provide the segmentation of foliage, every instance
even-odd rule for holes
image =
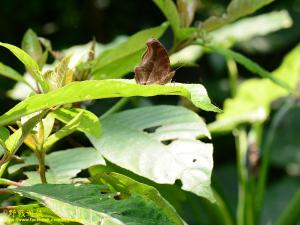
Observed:
[[[287,54],[280,67],[272,73],[241,53],[231,49],[236,43],[292,26],[292,20],[287,11],[272,12],[241,19],[273,1],[271,0],[232,0],[222,16],[210,16],[199,23],[197,14],[203,9],[199,0],[152,0],[167,21],[154,27],[141,30],[128,37],[119,39],[106,45],[98,44],[95,39],[86,45],[71,48],[61,52],[54,50],[50,41],[37,35],[31,28],[24,35],[20,48],[14,45],[0,42],[0,46],[10,51],[25,67],[25,76],[15,68],[0,62],[0,75],[17,82],[14,92],[22,92],[27,97],[0,116],[0,184],[4,187],[1,191],[4,212],[41,210],[41,215],[28,214],[26,218],[37,219],[49,224],[150,224],[206,224],[247,225],[264,224],[270,221],[275,224],[297,225],[299,218],[299,182],[290,176],[299,176],[299,158],[297,132],[291,132],[299,127],[299,82],[300,68],[299,59],[300,49],[299,45]],[[130,78],[135,67],[139,64],[149,38],[155,38],[168,42],[171,36],[169,50],[171,65],[198,66],[201,56],[218,57],[227,63],[228,71],[227,85],[232,95],[224,100],[223,110],[219,109],[206,83],[192,82],[186,75],[184,82],[173,82],[162,85],[157,84],[141,85]],[[230,170],[225,170],[226,182],[214,178],[213,164],[218,169],[218,161],[213,162],[213,149],[217,135],[233,134],[235,143],[237,179],[235,184],[238,188],[237,203],[223,193],[232,183]],[[270,163],[287,171],[288,177],[277,182],[267,192]],[[237,63],[242,65],[244,70],[259,77],[242,79]],[[20,215],[9,213],[3,217],[14,222]],[[164,97],[174,105],[160,104]],[[200,115],[209,116],[209,125]],[[287,205],[286,209],[277,203],[282,201]],[[28,93],[18,85],[26,85]],[[122,98],[114,104],[114,98]]]

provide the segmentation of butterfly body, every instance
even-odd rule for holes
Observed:
[[[147,41],[147,49],[142,58],[142,62],[139,66],[135,68],[135,79],[137,83],[145,85],[152,84],[165,84],[171,81],[175,73],[176,72],[171,70],[169,57],[166,50],[162,44],[157,40],[152,38]]]

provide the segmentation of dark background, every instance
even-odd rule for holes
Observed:
[[[20,46],[23,35],[28,28],[32,28],[38,35],[51,40],[53,48],[58,50],[79,44],[88,43],[94,36],[99,43],[108,43],[119,35],[131,35],[140,30],[161,24],[165,19],[161,12],[151,0],[73,0],[54,0],[50,1],[32,0],[22,1],[0,0],[0,41]],[[292,49],[300,40],[300,0],[287,0],[285,1],[276,1],[255,13],[257,14],[284,9],[288,10],[293,19],[294,25],[290,28],[273,33],[263,37],[270,43],[273,48],[265,49],[257,49],[245,48],[247,43],[235,46],[235,49],[252,59],[271,72],[279,66],[284,55]],[[229,96],[228,84],[224,89],[223,81],[228,79],[225,60],[217,55],[206,55],[199,62],[199,68],[181,68],[176,73],[175,80],[186,83],[201,82],[205,85],[213,102],[221,107],[224,99]],[[229,134],[225,136],[218,136],[213,138],[215,167],[214,176],[219,182],[232,183],[235,178],[235,149],[233,136]],[[219,14],[224,11],[229,1],[210,1],[206,0],[196,16],[196,20],[202,20],[213,14]],[[11,108],[16,102],[9,99],[4,94],[14,85],[13,81],[0,77],[0,90],[1,114]],[[0,48],[0,62],[7,64],[21,72],[24,71],[23,66],[6,50]],[[273,168],[270,176],[271,180],[284,175],[284,171]],[[174,98],[156,97],[154,101],[172,104]],[[227,191],[232,197],[233,202],[236,198],[236,188],[229,185]],[[215,114],[201,112],[201,116],[205,117],[207,122],[213,121]],[[254,75],[239,67],[241,78],[247,78]],[[164,39],[166,46],[171,46],[171,30]]]

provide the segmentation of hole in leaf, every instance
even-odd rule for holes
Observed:
[[[123,199],[123,197],[121,193],[122,192],[117,192],[114,197],[115,200],[119,200]]]
[[[154,133],[156,130],[157,129],[162,126],[159,126],[161,125],[157,126],[156,126],[143,129],[144,132],[149,133]]]
[[[181,180],[180,179],[176,179],[175,181],[175,185],[181,188],[182,186],[183,185]]]
[[[160,142],[163,143],[161,144],[168,145],[172,143],[172,140],[165,140]]]
[[[193,159],[193,163],[195,163],[197,160],[198,159]]]
[[[202,137],[198,137],[196,138],[201,140],[201,142],[206,143],[211,143],[211,140],[207,137],[206,137],[200,136]]]

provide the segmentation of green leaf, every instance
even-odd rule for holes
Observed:
[[[7,140],[9,138],[10,134],[9,130],[4,127],[0,127],[0,140],[5,142],[5,140]]]
[[[111,162],[119,166],[159,183],[174,184],[177,179],[180,179],[182,183],[182,189],[189,191],[213,201],[214,199],[210,186],[210,178],[213,165],[212,152],[213,148],[212,144],[200,142],[197,138],[206,136],[211,137],[203,120],[195,113],[179,106],[154,106],[129,110],[107,116],[102,120],[103,134],[99,139],[89,136],[90,141],[103,157],[107,159]]]
[[[289,95],[289,92],[275,84],[268,79],[264,78],[265,79],[249,79],[241,84],[238,88],[236,98],[227,99],[224,104],[224,113],[217,116],[217,120],[213,123],[209,125],[209,130],[212,132],[226,132],[231,130],[242,123],[252,123],[264,121],[268,116],[271,107],[271,103],[277,99]],[[286,84],[295,89],[297,88],[297,84],[299,80],[300,62],[298,59],[300,58],[300,44],[287,55],[279,68],[273,72],[272,76],[276,79],[284,81]]]
[[[156,5],[158,6],[165,16],[169,22],[174,32],[175,36],[177,36],[178,32],[179,32],[181,23],[179,14],[177,10],[177,8],[175,4],[172,0],[153,0]]]
[[[103,98],[139,96],[171,95],[177,95],[186,97],[196,106],[204,110],[218,112],[222,111],[211,103],[206,91],[204,87],[200,84],[191,84],[171,83],[164,85],[144,85],[136,84],[133,80],[117,79],[115,80],[94,80],[78,82],[73,82],[59,89],[43,94],[36,95],[28,98],[20,103],[0,117],[0,126],[2,126],[11,123],[22,116],[44,109],[53,107],[53,106],[82,101],[85,101]]]
[[[4,149],[6,148],[5,141],[9,138],[10,134],[9,130],[4,127],[0,127],[0,145],[1,147],[0,154],[1,157],[2,153],[4,153]]]
[[[43,146],[43,150],[46,151],[47,151],[58,141],[76,131],[80,125],[82,118],[83,113],[82,111],[78,113],[66,124],[66,125],[56,132],[48,137]]]
[[[28,29],[23,37],[21,45],[23,50],[31,56],[36,62],[43,56],[42,47],[37,35],[36,34],[32,29]]]
[[[292,20],[287,11],[283,10],[281,11],[268,13],[261,15],[248,18],[242,19],[232,24],[223,27],[209,34],[213,42],[218,45],[228,48],[239,42],[252,40],[256,36],[265,35],[283,28],[289,28],[292,24]],[[170,58],[171,63],[173,66],[180,63],[188,65],[193,63],[203,55],[203,50],[202,46],[194,45],[190,45],[179,51],[171,55]],[[181,29],[180,35],[186,35],[192,35],[192,27]],[[188,33],[184,34],[185,30]],[[257,42],[255,46],[258,46]]]
[[[290,92],[295,93],[294,88],[281,79],[279,79],[275,76],[274,76],[259,65],[241,54],[225,48],[219,47],[210,46],[209,48],[210,48],[215,52],[226,57],[226,58],[230,58],[233,59],[242,65],[250,71],[264,78],[267,78],[279,86],[289,91]]]
[[[190,26],[193,21],[195,13],[197,9],[199,1],[197,0],[177,0],[177,4],[180,17],[181,22],[181,26],[186,27]]]
[[[97,116],[91,112],[90,111],[78,108],[67,109],[63,108],[59,108],[51,114],[53,117],[65,123],[67,123],[75,117],[78,113],[82,112],[82,115],[80,119],[80,123],[77,129],[82,132],[92,135],[96,137],[100,137],[101,133],[101,127],[100,122]]]
[[[49,168],[46,172],[47,181],[50,183],[56,183],[54,184],[63,183],[72,183],[72,179],[81,171],[95,165],[105,165],[104,159],[97,153],[96,149],[89,147],[78,147],[80,148],[65,149],[67,150],[53,152],[45,156],[45,160],[46,164]],[[17,164],[13,165],[8,168],[8,173],[14,173],[22,168],[34,165],[38,165],[37,159],[35,155],[31,154],[30,156],[22,157],[25,163]],[[39,175],[37,171],[23,172],[27,175],[28,179],[23,182],[23,184],[30,185],[40,183],[40,179]]]
[[[23,76],[13,69],[12,68],[1,63],[0,64],[0,75],[4,76],[11,79],[24,83],[30,87],[34,90],[30,84],[23,78]]]
[[[116,46],[115,48],[107,50],[98,57],[92,69],[92,74],[95,79],[114,78],[122,77],[123,76],[134,69],[134,67],[138,65],[141,59],[143,53],[146,48],[146,41],[150,38],[155,38],[157,39],[164,33],[168,26],[169,25],[165,23],[160,26],[147,29],[139,32],[135,34],[130,37],[124,42]]]
[[[0,42],[0,46],[2,46],[6,48],[14,54],[25,66],[28,71],[33,77],[36,81],[38,81],[42,88],[44,92],[47,92],[49,88],[44,78],[41,74],[38,64],[25,52],[21,49],[13,45],[5,43]]]
[[[74,219],[81,223],[91,225],[97,224],[110,225],[132,224],[133,225],[173,225],[175,224],[182,225],[183,223],[179,216],[175,217],[177,213],[166,203],[162,206],[170,209],[163,208],[152,199],[146,197],[137,192],[133,192],[125,198],[119,198],[122,193],[109,190],[107,186],[96,184],[73,185],[75,184],[44,184],[12,189],[10,189],[14,192],[26,197],[36,200],[52,210],[56,214],[63,218]],[[146,196],[153,193],[152,189],[148,190],[145,190]],[[120,179],[120,182],[126,189],[128,184]],[[157,191],[156,198],[161,201],[162,198]],[[173,210],[173,216],[172,218],[168,212]],[[134,183],[134,185],[138,185],[138,183]]]
[[[202,27],[207,31],[211,31],[216,29],[228,23],[230,23],[240,18],[241,17],[248,15],[256,11],[262,7],[270,3],[275,0],[232,0],[228,6],[226,11],[228,11],[226,13],[219,17],[213,16],[210,17],[204,21]]]
[[[263,14],[258,16],[255,16],[239,20],[236,22],[229,25],[223,27],[210,33],[214,42],[218,44],[228,48],[232,46],[237,42],[250,41],[253,37],[258,36],[262,36],[281,29],[291,27],[293,23],[292,19],[289,14],[287,10],[282,10]]]
[[[6,139],[5,143],[6,149],[9,153],[13,153],[22,145],[24,140],[27,136],[32,130],[36,125],[42,118],[45,114],[45,112],[41,112],[31,118],[26,122],[23,125],[22,123],[22,127],[18,129],[11,135]]]
[[[154,202],[159,207],[160,207],[162,212],[168,216],[168,218],[172,219],[175,224],[183,224],[181,219],[173,208],[166,200],[162,198],[159,192],[153,187],[136,181],[124,175],[112,172],[110,173],[104,173],[98,174],[94,176],[90,179],[93,183],[99,184],[103,184],[111,188],[109,189],[120,193],[122,198],[122,194],[129,196],[133,194],[137,194],[142,196],[146,201]]]

